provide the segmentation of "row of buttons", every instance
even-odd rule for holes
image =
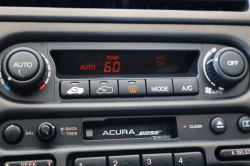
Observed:
[[[202,154],[199,152],[191,152],[187,153],[174,153],[175,165],[176,166],[204,166],[204,160]],[[174,165],[173,160],[172,153],[162,153],[160,154],[144,154],[141,156],[142,160],[142,166],[172,166]],[[140,156],[138,155],[126,155],[124,156],[109,156],[108,159],[108,166],[140,166]],[[75,160],[75,166],[106,166],[106,157],[93,157],[89,158],[79,158]]]
[[[210,123],[210,127],[213,132],[217,134],[221,134],[225,132],[227,127],[226,121],[222,118],[220,117],[216,117],[212,119]],[[238,119],[237,124],[238,128],[240,131],[245,133],[250,132],[250,117],[246,116],[243,116]]]
[[[123,97],[144,96],[148,95],[149,96],[162,96],[166,95],[170,96],[174,94],[175,95],[195,95],[199,93],[198,83],[196,79],[161,79],[157,80],[107,80],[89,81],[74,81],[76,82],[68,81],[62,81],[60,85],[60,94],[62,98],[85,98],[90,96],[93,97],[119,97],[117,96]]]

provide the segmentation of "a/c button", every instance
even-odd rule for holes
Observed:
[[[173,79],[174,93],[176,95],[195,95],[199,93],[199,89],[197,80],[195,79]]]
[[[147,84],[147,95],[152,96],[171,95],[173,94],[173,90],[172,81],[171,79],[160,79],[158,80],[146,80]]]

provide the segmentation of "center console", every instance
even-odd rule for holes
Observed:
[[[1,50],[0,57],[0,131],[1,135],[0,144],[0,164],[4,166],[218,166],[249,165],[250,149],[249,141],[250,135],[250,122],[249,61],[249,29],[243,26],[209,25],[187,25],[189,29],[177,24],[164,25],[158,24],[147,25],[90,23],[83,24],[73,23],[32,23],[22,24],[21,29],[18,23],[5,23],[7,29],[0,23],[3,34],[0,41],[4,41],[0,46]],[[47,31],[41,24],[50,28]]]

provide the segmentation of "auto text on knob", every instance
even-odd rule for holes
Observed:
[[[28,67],[26,68],[32,68],[32,62],[15,62],[13,67],[24,68]]]

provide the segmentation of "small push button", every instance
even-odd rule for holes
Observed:
[[[62,81],[60,84],[60,96],[63,98],[82,98],[89,97],[89,81]]]
[[[51,160],[32,160],[28,161],[22,161],[6,162],[5,161],[4,166],[54,166],[54,162]]]
[[[203,155],[199,152],[190,152],[186,153],[176,153],[174,154],[175,162],[175,166],[202,166],[206,165],[204,163]]]
[[[143,166],[173,166],[173,162],[172,155],[171,153],[165,153],[161,154],[143,154],[142,157]]]
[[[118,95],[118,87],[117,80],[102,80],[98,81],[90,81],[90,85],[91,97],[117,97]]]
[[[232,160],[233,159],[248,158],[249,158],[250,154],[250,150],[249,148],[245,148],[243,149],[226,149],[220,150],[218,154],[219,154],[219,158]]]
[[[244,117],[240,117],[238,120],[238,127],[240,131],[245,132],[250,132],[250,117],[246,116],[242,116]]]
[[[199,93],[199,89],[197,80],[195,79],[173,79],[174,93],[176,95],[195,95]]]
[[[77,158],[75,161],[75,166],[106,166],[106,158],[104,157],[93,157],[91,158]]]
[[[125,156],[110,156],[109,159],[109,166],[140,166],[140,162],[139,155],[127,155]]]
[[[119,96],[123,97],[127,97],[132,96],[130,97],[137,96],[145,96],[146,94],[146,89],[145,80],[119,80]]]
[[[171,79],[161,79],[157,80],[146,80],[147,86],[147,95],[152,96],[158,96],[167,95],[171,95],[173,94],[173,90],[172,81]]]
[[[12,125],[9,125],[5,128],[3,133],[3,137],[6,142],[10,144],[15,144],[19,142],[23,137],[23,132],[22,128],[15,124],[10,124]]]
[[[224,119],[223,119],[219,117],[216,117],[212,119],[210,123],[210,127],[213,132],[217,134],[221,134],[224,133],[227,127],[227,125]]]

